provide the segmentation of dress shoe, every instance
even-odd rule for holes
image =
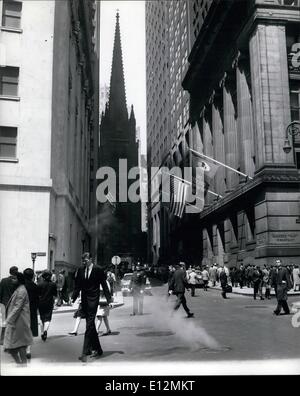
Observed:
[[[26,358],[30,360],[31,358],[31,353],[26,353]]]
[[[189,318],[194,317],[194,313],[190,313],[192,312],[188,313],[187,317]]]
[[[103,351],[101,350],[99,351],[94,351],[90,356],[91,358],[95,358],[97,359],[99,358],[103,355]]]
[[[67,334],[77,336],[77,332],[70,332]]]
[[[279,312],[277,311],[273,311],[273,312],[277,317],[279,314]]]
[[[87,355],[80,355],[82,356],[78,357],[79,360],[85,363],[87,362]]]
[[[41,339],[44,341],[46,341],[47,337],[47,331],[44,331],[42,335],[41,334]]]
[[[102,334],[102,336],[106,336],[111,334],[112,333],[111,330],[108,331]]]

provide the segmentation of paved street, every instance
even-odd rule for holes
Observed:
[[[195,318],[187,319],[182,308],[173,315],[172,306],[175,297],[171,296],[168,301],[166,295],[166,285],[152,288],[154,296],[145,296],[144,316],[130,316],[132,305],[132,297],[125,297],[123,306],[113,309],[110,314],[110,321],[113,335],[99,338],[105,353],[100,360],[89,359],[87,364],[80,363],[77,359],[81,351],[85,326],[84,320],[80,325],[79,336],[73,337],[66,334],[72,330],[74,321],[72,312],[54,314],[49,333],[49,337],[45,343],[39,337],[32,348],[32,361],[28,368],[16,368],[8,354],[2,352],[3,374],[11,374],[17,370],[18,374],[35,374],[39,372],[46,374],[80,373],[93,374],[115,373],[119,375],[129,373],[139,374],[152,373],[168,374],[183,373],[197,374],[213,372],[233,372],[242,370],[248,360],[246,371],[253,370],[258,373],[270,369],[270,373],[283,370],[287,372],[300,372],[300,328],[294,328],[291,323],[292,316],[276,316],[272,313],[276,303],[275,299],[260,301],[247,296],[231,294],[228,300],[222,299],[219,290],[196,290],[196,297],[192,298],[186,292],[188,305],[195,314]],[[289,297],[289,303],[300,300],[299,296]]]

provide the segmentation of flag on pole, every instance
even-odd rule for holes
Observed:
[[[210,179],[213,179],[220,165],[213,161],[213,159],[209,159],[201,156],[201,153],[197,154],[193,152],[194,156],[193,165],[195,167],[201,167],[204,171],[204,175]]]
[[[171,175],[170,182],[170,211],[173,215],[178,217],[181,218],[183,214],[185,207],[186,199],[188,184]]]

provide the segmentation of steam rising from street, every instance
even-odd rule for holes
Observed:
[[[191,318],[186,318],[186,314],[182,306],[176,311],[172,310],[174,305],[176,297],[171,295],[168,299],[164,296],[156,297],[152,296],[153,300],[151,306],[154,318],[153,327],[166,330],[166,328],[176,334],[175,336],[191,351],[198,351],[199,349],[204,347],[213,349],[220,348],[220,344],[211,336],[207,332],[199,323],[199,320],[195,321]]]

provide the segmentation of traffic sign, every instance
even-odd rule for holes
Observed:
[[[112,264],[115,265],[119,265],[121,261],[121,258],[118,256],[113,256],[111,260]]]
[[[46,256],[46,252],[37,252],[36,255],[39,256]]]

